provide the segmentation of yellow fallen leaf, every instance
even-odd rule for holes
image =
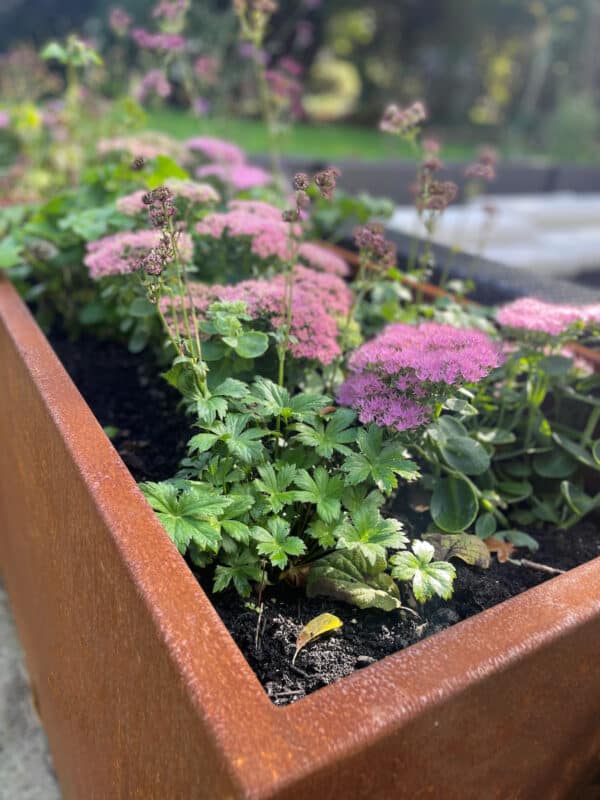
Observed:
[[[307,644],[319,636],[325,633],[341,627],[344,623],[336,616],[329,613],[324,613],[312,619],[303,627],[298,636],[296,642],[296,649],[292,661],[294,663],[299,652]]]

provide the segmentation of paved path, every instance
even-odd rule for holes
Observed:
[[[600,194],[580,194],[572,192],[558,192],[538,195],[510,195],[486,196],[467,204],[448,208],[438,223],[434,239],[438,243],[457,248],[464,252],[476,254],[497,262],[535,272],[548,277],[571,279],[582,273],[600,273]],[[404,233],[424,235],[424,229],[417,219],[414,207],[398,206],[390,223],[390,228]],[[490,216],[489,208],[495,209]]]
[[[27,674],[23,664],[22,655],[3,585],[0,582],[0,800],[60,800],[61,796],[53,771],[45,736],[31,702]]]

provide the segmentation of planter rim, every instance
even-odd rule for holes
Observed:
[[[149,507],[121,459],[11,284],[0,278],[0,322],[44,400],[48,416],[52,419],[105,521],[112,540],[153,621],[156,632],[183,678],[190,701],[214,734],[225,755],[225,768],[244,798],[275,797],[311,773],[326,771],[331,763],[349,760],[367,743],[368,747],[413,720],[425,707],[435,709],[466,688],[525,659],[532,650],[545,650],[569,631],[576,630],[600,614],[600,557],[379,661],[283,708],[273,705],[209,600]],[[203,677],[213,676],[209,692],[203,691]]]

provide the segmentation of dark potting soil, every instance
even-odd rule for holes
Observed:
[[[418,641],[553,577],[548,573],[507,563],[499,564],[493,556],[491,568],[484,570],[453,560],[457,570],[454,594],[450,602],[430,601],[419,611],[419,620],[404,612],[362,611],[327,598],[307,598],[304,593],[283,583],[268,588],[256,646],[257,613],[233,591],[211,595],[212,576],[208,570],[201,573],[192,568],[225,624],[274,703],[284,705]],[[118,428],[112,440],[136,480],[162,480],[174,475],[192,430],[182,413],[177,411],[179,395],[161,378],[156,364],[146,355],[132,355],[120,345],[84,336],[75,343],[58,334],[48,338],[102,426]],[[569,531],[535,532],[540,548],[534,555],[522,549],[516,555],[565,571],[600,555],[600,528],[588,519]],[[322,612],[335,613],[344,623],[342,628],[307,645],[292,664],[296,638],[303,625]],[[417,535],[422,528],[423,515],[408,508],[399,512],[409,534]]]
[[[102,342],[91,336],[83,336],[74,342],[56,331],[47,336],[55,351],[101,425],[114,430],[108,432],[112,441],[136,481],[150,480],[159,481],[174,476],[186,451],[186,444],[192,434],[188,421],[178,407],[180,396],[160,375],[161,370],[148,354],[135,355],[116,342]]]

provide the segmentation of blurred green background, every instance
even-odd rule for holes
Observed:
[[[383,106],[394,99],[404,104],[420,97],[427,101],[432,131],[442,136],[447,156],[468,157],[477,142],[487,141],[497,145],[505,154],[568,161],[600,161],[600,0],[524,0],[373,0],[367,4],[353,0],[282,0],[270,30],[266,51],[270,64],[290,57],[301,67],[302,101],[296,115],[301,127],[282,138],[286,152],[335,157],[358,155],[367,158],[383,158],[390,152],[375,127]],[[151,125],[180,136],[209,130],[244,143],[252,153],[266,148],[263,128],[255,122],[256,110],[243,94],[245,63],[239,56],[231,4],[228,0],[193,0],[187,34],[199,57],[216,58],[220,64],[217,80],[208,88],[201,116],[190,114],[175,91],[159,109],[149,108]],[[107,20],[114,3],[96,0],[3,0],[0,16],[0,53],[26,42],[39,46],[48,40],[77,30],[115,58],[108,92],[118,93],[116,84],[135,73],[135,51],[125,42],[114,42]],[[134,25],[151,25],[152,1],[122,0],[117,4],[134,18]]]

